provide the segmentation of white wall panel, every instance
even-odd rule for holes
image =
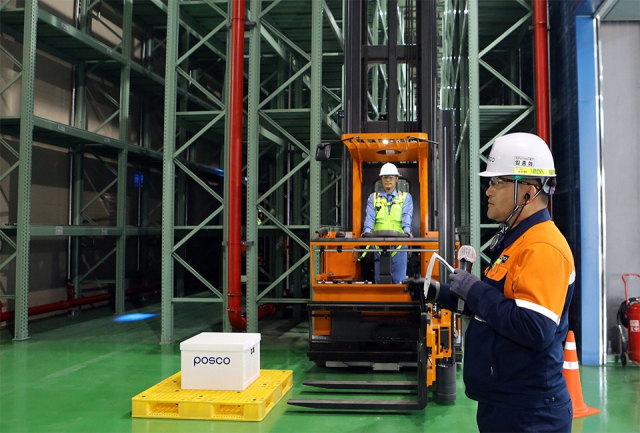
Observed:
[[[640,274],[640,22],[602,22],[600,29],[600,35],[602,62],[602,72],[603,144],[602,153],[605,182],[606,248],[605,276],[607,307],[607,329],[616,324],[616,313],[620,304],[624,299],[624,286],[621,278],[621,274],[633,272]],[[633,296],[640,296],[640,279],[634,278],[629,287]]]

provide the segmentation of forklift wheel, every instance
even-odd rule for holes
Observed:
[[[628,354],[626,352],[622,352],[621,357],[621,362],[623,366],[626,366],[628,362],[629,358]]]

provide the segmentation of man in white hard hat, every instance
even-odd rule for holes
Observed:
[[[381,230],[390,230],[411,236],[411,230],[413,210],[413,202],[411,194],[407,192],[399,192],[396,187],[400,174],[396,166],[391,163],[385,163],[381,168],[379,176],[385,192],[373,192],[368,198],[365,219],[363,226],[363,233]],[[407,268],[407,253],[396,250],[391,253],[391,278],[393,284],[399,284],[406,278]],[[379,253],[375,253],[375,282],[380,283],[380,270]],[[405,247],[399,249],[406,249]]]
[[[477,421],[480,432],[567,432],[571,430],[572,404],[563,375],[563,343],[568,331],[568,312],[574,289],[575,271],[572,253],[564,237],[551,220],[547,209],[549,197],[555,190],[555,170],[552,156],[546,143],[535,134],[515,133],[498,138],[492,147],[486,170],[478,175],[489,179],[487,216],[501,224],[490,248],[491,259],[483,280],[459,268],[449,275],[450,284],[435,284],[428,288],[427,300],[434,300],[445,308],[456,310],[458,298],[465,301],[465,314],[471,317],[465,336],[464,365],[465,394],[478,402]]]

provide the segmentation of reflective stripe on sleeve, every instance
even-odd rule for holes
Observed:
[[[571,276],[570,274],[568,285],[574,284],[576,275],[575,271],[576,270],[572,271]]]
[[[540,305],[533,303],[529,301],[516,299],[516,305],[519,307],[528,309],[534,311],[547,317],[556,323],[556,325],[559,325],[560,317],[552,311]]]

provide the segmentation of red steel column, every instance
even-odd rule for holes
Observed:
[[[228,265],[228,286],[227,290],[228,302],[228,317],[231,325],[235,331],[242,332],[246,330],[246,319],[242,316],[241,287],[241,212],[242,187],[241,183],[242,157],[243,98],[244,39],[245,15],[245,0],[233,0],[232,13],[231,66],[229,112],[229,165],[227,169],[226,178],[229,186],[227,190],[228,222],[228,253],[227,257]]]
[[[534,24],[535,89],[536,107],[536,130],[538,135],[550,146],[550,114],[549,91],[549,75],[548,30],[547,7],[547,0],[533,0]]]

